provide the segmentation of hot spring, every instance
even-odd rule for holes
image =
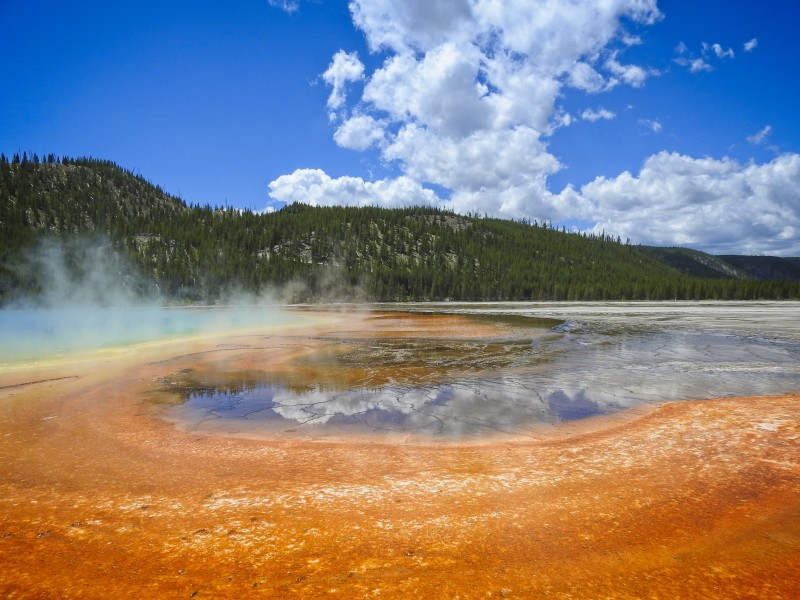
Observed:
[[[800,303],[733,303],[445,304],[291,307],[74,309],[51,312],[6,311],[0,322],[0,524],[1,596],[124,597],[367,597],[429,597],[470,594],[482,597],[600,596],[735,597],[743,591],[766,597],[796,597],[800,531],[797,516],[800,485]]]
[[[616,304],[564,304],[406,305],[373,307],[385,312],[375,324],[375,334],[351,335],[347,329],[311,332],[299,329],[288,335],[259,335],[238,339],[238,346],[205,360],[178,361],[174,373],[156,383],[153,392],[163,417],[188,430],[241,435],[322,438],[354,434],[410,436],[432,439],[452,439],[499,434],[525,437],[534,427],[614,413],[637,406],[687,399],[781,394],[800,388],[800,317],[797,303]],[[456,327],[434,332],[424,321],[424,316],[460,319]],[[274,355],[292,348],[291,358],[274,369]]]
[[[301,322],[304,318],[299,314],[262,306],[220,307],[188,307],[134,306],[112,307],[88,306],[69,306],[59,309],[37,309],[33,308],[0,310],[0,365],[43,360],[69,359],[98,350],[128,348],[144,343],[186,339],[193,337],[214,335]]]

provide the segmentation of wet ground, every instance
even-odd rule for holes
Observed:
[[[314,340],[315,347],[294,359],[280,373],[261,371],[257,363],[269,364],[269,340],[242,345],[237,351],[250,353],[251,370],[236,368],[229,359],[200,369],[188,367],[160,382],[160,401],[176,404],[165,416],[192,430],[311,437],[370,434],[410,435],[449,441],[500,434],[523,437],[531,427],[608,414],[646,404],[656,405],[675,400],[778,394],[800,389],[800,312],[794,304],[764,303],[743,311],[742,305],[713,303],[704,306],[685,303],[635,304],[581,305],[567,304],[401,305],[403,309],[419,316],[449,313],[463,320],[463,330],[479,325],[490,329],[483,338],[469,339],[455,331],[432,340],[419,331],[403,329],[409,313],[388,313],[372,318],[377,336],[342,334]],[[302,347],[307,340],[302,336],[282,339],[282,344]]]
[[[660,403],[693,372],[715,383],[743,371],[739,382],[781,380],[794,351],[797,303],[779,307],[735,306],[739,316],[695,308],[690,315],[672,315],[672,307],[632,308],[650,313],[635,321],[628,306],[608,307],[609,315],[579,314],[599,307],[525,308],[569,325],[520,328],[519,323],[459,315],[355,312],[303,313],[302,326],[231,332],[16,363],[0,370],[0,598],[560,598],[763,598],[788,600],[800,597],[800,397],[797,393]],[[634,381],[656,381],[658,400],[621,411],[577,420],[549,397],[546,424],[533,420],[508,434],[424,435],[349,422],[336,428],[330,423],[346,417],[311,401],[294,408],[303,416],[323,415],[305,425],[274,410],[316,389],[327,396],[359,390],[443,390],[464,378],[481,383],[485,396],[499,374],[547,383],[578,382],[565,403],[573,405],[580,389],[596,408],[594,388],[612,389],[615,373],[621,380],[633,364]],[[535,347],[565,346],[550,358],[572,368],[570,377],[555,380]],[[218,418],[234,395],[259,392],[274,384],[272,399],[245,399],[229,418]],[[465,401],[445,398],[421,407],[436,416]],[[207,407],[189,407],[186,393],[204,394]],[[675,339],[703,339],[674,352]],[[406,351],[419,347],[426,360],[412,360]],[[618,327],[634,327],[634,337],[615,333]],[[224,398],[208,398],[210,391],[235,393]],[[349,416],[375,417],[368,407]],[[204,416],[175,418],[175,410]],[[504,403],[493,399],[499,419]],[[713,368],[695,362],[705,356]],[[686,389],[697,392],[701,378]]]

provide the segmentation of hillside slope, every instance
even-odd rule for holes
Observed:
[[[63,277],[87,287],[114,279],[132,295],[156,295],[167,301],[214,302],[241,292],[256,294],[281,291],[285,300],[302,301],[329,299],[395,300],[545,300],[779,298],[800,296],[800,285],[795,281],[756,281],[732,261],[689,250],[633,247],[607,236],[588,236],[558,231],[543,225],[464,216],[431,208],[388,209],[336,207],[314,208],[296,203],[271,214],[189,205],[112,163],[90,159],[23,158],[0,159],[0,301],[41,296],[52,282],[54,261],[62,265]],[[102,279],[91,275],[100,265],[105,270]],[[42,248],[49,248],[52,254],[42,259]],[[705,266],[686,269],[682,263]]]
[[[717,278],[752,279],[765,281],[776,280],[800,280],[800,258],[790,257],[727,255],[712,255],[688,248],[666,248],[641,246],[637,248],[643,253],[678,270],[684,274],[697,277]]]
[[[723,255],[718,258],[733,266],[747,277],[762,280],[793,280],[800,281],[800,257],[747,256],[735,255]]]

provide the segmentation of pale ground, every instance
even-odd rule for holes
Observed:
[[[0,375],[0,594],[5,598],[373,597],[442,598],[800,598],[800,395],[672,403],[655,409],[534,431],[532,442],[498,438],[477,443],[421,444],[409,439],[269,440],[193,433],[179,430],[146,401],[156,381],[185,367],[220,361],[247,365],[264,355],[250,352],[238,337],[145,346],[67,361],[6,368]],[[458,317],[376,318],[366,315],[333,314],[317,319],[318,335],[354,335],[380,328],[392,335],[413,330],[416,336],[494,335],[492,325],[469,325]],[[269,343],[269,369],[286,369],[318,343],[313,336],[295,342],[286,331]]]

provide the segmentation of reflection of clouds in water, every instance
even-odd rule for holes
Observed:
[[[580,390],[572,396],[561,390],[551,393],[548,397],[548,405],[553,413],[560,416],[564,420],[568,420],[584,418],[601,414],[607,412],[598,403],[587,397],[586,390]]]
[[[561,389],[538,392],[523,387],[519,379],[500,379],[432,387],[361,389],[333,392],[322,390],[295,392],[279,386],[269,385],[241,392],[192,395],[188,401],[189,409],[203,411],[219,419],[273,419],[277,417],[304,426],[341,425],[356,425],[399,432],[425,432],[455,435],[472,433],[482,430],[514,431],[535,423],[550,423],[610,412],[621,407],[617,402],[602,402],[591,399],[585,389],[569,391]]]
[[[322,425],[412,433],[421,432],[457,436],[497,430],[516,434],[535,423],[549,423],[604,414],[640,404],[735,395],[754,396],[794,391],[800,384],[800,341],[795,336],[766,338],[749,329],[745,335],[728,331],[691,330],[691,323],[681,328],[664,328],[659,319],[640,318],[634,328],[617,321],[611,328],[595,321],[584,327],[574,322],[553,335],[511,345],[468,342],[397,343],[349,342],[346,366],[337,363],[342,355],[336,352],[324,356],[331,368],[392,369],[395,384],[376,388],[325,388],[326,380],[312,382],[320,387],[304,391],[282,386],[278,379],[238,394],[210,396],[197,403],[190,399],[184,408],[202,419],[215,418],[234,423],[236,419],[290,426],[300,423],[305,431],[323,433]],[[403,369],[410,363],[435,369],[440,380],[446,373],[448,384],[422,383]]]
[[[333,392],[313,391],[300,394],[293,393],[288,390],[281,390],[273,396],[276,405],[273,410],[287,420],[292,420],[300,423],[323,424],[327,422],[336,415],[345,415],[349,416],[366,412],[375,406],[376,402],[380,402],[381,398],[361,390],[356,389],[348,392]]]

